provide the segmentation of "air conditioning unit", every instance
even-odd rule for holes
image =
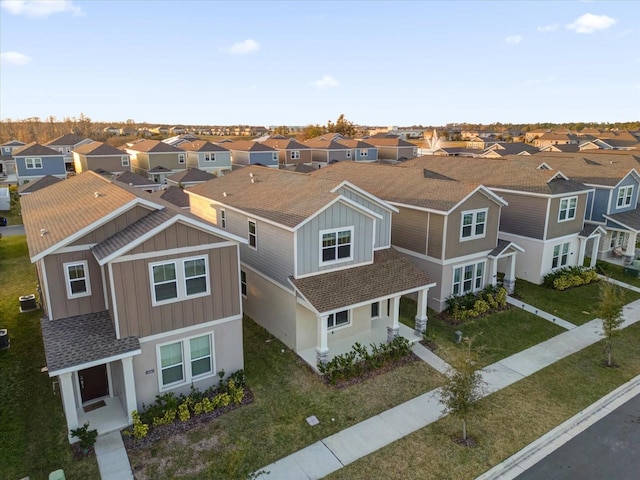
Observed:
[[[0,329],[0,350],[3,350],[9,348],[9,341],[8,330],[6,329]]]

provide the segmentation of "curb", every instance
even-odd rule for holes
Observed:
[[[516,477],[598,421],[629,400],[640,393],[640,374],[628,382],[622,385],[604,397],[589,406],[574,416],[545,434],[518,452],[478,477],[475,480],[511,480]]]

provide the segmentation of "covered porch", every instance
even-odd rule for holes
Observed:
[[[516,275],[515,277],[516,257],[518,253],[523,253],[524,249],[513,242],[505,240],[498,239],[496,247],[487,255],[490,262],[490,281],[491,285],[496,286],[498,282],[498,270],[504,273],[502,284],[509,294],[513,294],[515,286]]]
[[[640,232],[640,213],[637,208],[630,211],[608,215],[604,215],[606,221],[607,237],[609,240],[609,249],[606,254],[601,255],[601,259],[613,263],[620,260],[622,265],[628,265],[638,258],[636,247]]]

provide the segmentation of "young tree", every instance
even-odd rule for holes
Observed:
[[[466,337],[462,340],[466,347],[465,351],[458,356],[451,366],[453,367],[447,374],[447,379],[440,392],[440,398],[446,409],[446,412],[460,418],[462,422],[463,436],[463,444],[468,445],[471,443],[467,437],[467,420],[471,411],[475,406],[475,402],[483,396],[485,384],[478,369],[478,350],[473,348],[473,339]]]
[[[302,130],[300,135],[301,139],[305,140],[319,136],[321,136],[328,131],[324,127],[317,124],[310,124]]]
[[[616,285],[608,280],[601,282],[600,295],[600,301],[597,310],[597,315],[602,321],[602,335],[605,340],[605,345],[603,353],[606,358],[606,365],[610,367],[614,366],[612,352],[613,338],[619,335],[620,328],[623,322],[622,311],[624,304],[624,298],[621,289]]]

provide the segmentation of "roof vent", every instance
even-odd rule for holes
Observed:
[[[227,197],[227,192],[225,192],[227,191],[223,192],[223,197]]]
[[[253,173],[249,173],[249,175],[252,179],[254,176],[254,174]]]
[[[251,181],[252,185],[253,184],[257,183],[257,178],[253,178],[252,176]]]
[[[40,236],[44,236],[49,233],[46,229],[42,228],[40,231]]]
[[[97,198],[103,195],[100,192],[96,191],[94,193],[94,197]]]

